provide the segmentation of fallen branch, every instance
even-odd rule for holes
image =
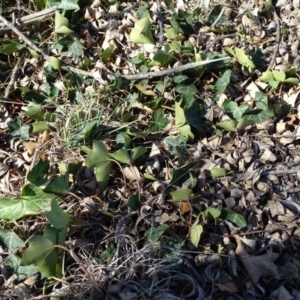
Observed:
[[[132,75],[120,75],[120,77],[121,77],[128,80],[132,80],[149,79],[155,77],[165,76],[171,74],[180,73],[186,70],[194,68],[216,62],[224,60],[229,59],[229,57],[223,57],[225,58],[221,58],[209,60],[200,61],[192,63],[190,63],[176,67],[160,71],[149,72],[147,73],[143,73]]]
[[[230,57],[225,57],[216,59],[200,61],[183,65],[177,67],[164,70],[145,73],[141,73],[132,75],[119,75],[119,77],[129,80],[134,80],[147,79],[164,76],[171,74],[180,73],[186,70],[197,67],[224,60]],[[0,15],[0,20],[19,36],[26,44],[38,53],[39,53],[48,61],[50,56],[41,49],[34,44],[13,24]],[[77,74],[79,74],[97,79],[95,74],[69,66],[67,66],[69,70]],[[107,73],[109,71],[106,69]]]
[[[216,37],[206,48],[203,53],[207,53],[211,47],[212,47],[218,42],[226,38],[234,38],[236,35],[236,33],[231,33],[233,34],[228,34]]]
[[[53,7],[46,9],[30,15],[26,16],[20,18],[15,20],[16,21],[12,23],[15,27],[20,28],[29,24],[39,21],[43,21],[47,19],[52,16],[55,12],[56,11],[56,7]],[[4,21],[0,22],[0,34],[4,33],[10,30],[12,30],[11,29]]]
[[[274,49],[271,60],[270,61],[269,65],[267,69],[267,70],[271,70],[274,67],[277,55],[279,51],[280,39],[281,39],[280,34],[280,21],[278,16],[273,5],[271,3],[271,8],[273,12],[275,20],[276,26],[276,37]]]
[[[107,19],[117,17],[123,16],[125,13],[129,12],[138,6],[141,1],[142,0],[138,0],[135,4],[130,7],[127,8],[121,11],[114,13],[105,13],[102,17]]]
[[[164,37],[163,24],[162,8],[161,4],[161,0],[158,0],[156,1],[157,5],[157,11],[159,27],[159,43],[162,45]]]
[[[14,83],[16,82],[18,74],[18,72],[22,58],[20,56],[17,61],[10,76],[10,80],[5,90],[4,96],[4,100],[9,100],[9,96],[10,94],[14,89]]]

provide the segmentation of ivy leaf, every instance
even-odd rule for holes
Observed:
[[[5,251],[8,251],[9,254],[12,254],[16,249],[24,247],[25,244],[24,243],[20,238],[13,230],[9,230],[0,228],[0,240],[5,246]]]
[[[149,130],[151,131],[149,132],[155,132],[159,131],[167,126],[169,122],[163,115],[163,114],[162,110],[157,110],[153,112],[153,114],[152,118],[153,122],[150,126]]]
[[[68,52],[73,54],[77,56],[81,56],[83,52],[83,46],[80,42],[76,41],[74,41],[69,47]]]
[[[193,95],[197,93],[198,91],[198,89],[193,85],[186,85],[180,84],[176,86],[175,91],[186,96],[187,95]]]
[[[76,10],[80,9],[79,5],[77,4],[78,0],[61,0],[61,2],[62,3],[58,4],[57,8],[63,10]]]
[[[0,49],[0,53],[2,53],[8,55],[9,55],[22,49],[23,47],[24,49],[24,45],[19,43],[17,40],[2,40],[0,43],[0,44],[2,47]]]
[[[235,120],[239,120],[246,111],[247,111],[248,107],[247,105],[243,105],[239,106],[238,105],[236,102],[232,101],[225,101],[229,99],[226,99],[222,105],[224,109],[227,113],[231,113],[233,117]]]
[[[18,137],[22,139],[29,139],[29,134],[30,126],[28,125],[23,125],[22,127],[21,121],[17,116],[16,119],[13,120],[8,122],[7,123],[8,126],[10,131],[10,135],[13,137]]]
[[[181,134],[180,134],[175,138],[168,137],[164,139],[164,141],[170,148],[170,153],[173,155],[177,154],[176,147],[182,145],[180,144],[185,144],[187,140],[188,139]]]
[[[156,242],[159,238],[169,227],[167,224],[161,224],[163,225],[159,225],[157,228],[153,227],[149,229],[144,233],[144,237],[148,238],[148,239],[151,243]]]
[[[45,176],[49,169],[50,165],[50,164],[49,160],[44,160],[40,159],[36,165],[31,169],[27,176],[27,180],[36,185],[37,186],[39,186],[43,184],[47,181],[45,178]]]
[[[223,75],[218,79],[215,85],[215,90],[220,93],[223,93],[226,89],[230,81],[231,73],[233,72],[230,70],[226,70]]]
[[[190,235],[189,239],[192,244],[196,247],[198,247],[199,242],[201,237],[201,235],[203,232],[203,226],[199,224],[200,225],[193,225],[191,228]]]
[[[43,236],[35,235],[29,241],[29,247],[25,252],[21,260],[21,265],[28,265],[35,264],[42,273],[47,277],[61,277],[61,272],[57,271],[58,257],[57,250],[54,245],[49,238]]]
[[[240,228],[247,226],[247,223],[242,215],[234,212],[232,211],[228,208],[224,208],[222,211],[221,216],[222,218],[227,220],[234,224],[236,226]]]
[[[32,184],[27,184],[22,190],[21,196],[17,198],[7,199],[1,199],[0,204],[0,218],[10,221],[14,221],[23,217],[26,216],[36,215],[45,213],[51,210],[51,204],[52,200],[56,198],[56,196],[52,194],[48,194],[43,192],[40,188]]]
[[[265,110],[269,110],[268,105],[268,99],[267,95],[261,92],[256,92],[255,95],[255,99],[257,100],[256,104],[256,108],[258,109]]]
[[[187,109],[184,112],[186,120],[186,122],[190,125],[194,126],[200,133],[204,133],[205,131],[205,124],[203,119],[202,112],[200,108],[200,105],[194,100],[191,106]]]

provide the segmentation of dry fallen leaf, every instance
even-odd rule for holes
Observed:
[[[247,253],[246,247],[244,243],[237,237],[236,238],[237,246],[236,253],[241,260],[253,284],[254,283],[258,282],[261,277],[268,277],[268,279],[274,279],[278,280],[281,278],[278,271],[276,266],[272,260],[269,257],[267,253],[263,255],[257,256],[252,256]]]

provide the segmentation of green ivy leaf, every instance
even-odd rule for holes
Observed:
[[[113,153],[109,153],[108,156],[114,159],[119,162],[126,164],[130,163],[130,157],[128,151],[124,149],[121,149],[117,150],[117,151]]]
[[[136,21],[135,25],[130,34],[130,38],[131,42],[138,44],[154,44],[154,41],[151,30],[151,26],[149,17],[146,17],[138,21]]]
[[[157,132],[164,128],[168,125],[169,122],[168,119],[163,116],[163,114],[162,110],[157,110],[153,112],[152,119],[153,121],[151,125],[150,126],[149,131],[152,132]]]
[[[0,218],[11,222],[21,218],[27,216],[42,214],[48,212],[51,208],[51,204],[52,200],[56,198],[57,196],[50,194],[45,193],[38,187],[32,184],[29,184],[23,187],[20,197],[10,199],[10,198],[5,199],[1,199],[0,204]]]
[[[68,52],[73,54],[77,56],[81,56],[83,52],[83,46],[80,42],[76,41],[74,41],[69,47]]]
[[[155,228],[156,227],[153,227],[149,229],[144,233],[144,237],[148,238],[151,244],[152,243],[156,242],[159,238],[169,227],[167,224],[162,224]]]
[[[102,163],[107,161],[108,159],[107,149],[106,148],[102,141],[93,140],[93,147],[92,149],[88,154],[85,160],[85,163],[87,167],[91,169]]]
[[[9,230],[0,228],[0,240],[3,247],[3,243],[5,247],[5,251],[9,252],[7,253],[10,254],[11,254],[16,250],[25,246],[25,244],[21,238],[12,230]]]
[[[190,199],[192,192],[192,190],[190,189],[180,189],[182,190],[173,191],[175,192],[170,192],[171,196],[172,196],[172,200],[167,200],[170,202],[175,202],[186,201]]]
[[[229,221],[239,228],[243,228],[243,227],[247,226],[247,223],[244,218],[241,214],[238,214],[232,211],[228,208],[224,208],[221,213],[221,218],[225,219]]]
[[[44,189],[44,192],[48,193],[52,193],[60,196],[64,196],[68,195],[70,189],[69,184],[68,178],[68,174],[61,176],[56,176],[51,178],[49,183],[48,183]]]
[[[227,171],[225,168],[221,168],[215,167],[216,168],[212,168],[211,171],[211,176],[214,178],[222,177],[226,175]]]
[[[59,230],[65,228],[70,224],[71,220],[70,215],[62,210],[59,206],[56,200],[53,200],[51,205],[51,209],[50,211],[46,213],[46,217],[50,223],[53,227]]]
[[[116,143],[120,146],[125,149],[128,149],[130,147],[131,143],[131,139],[127,133],[123,132],[122,132],[118,134],[116,138]]]
[[[23,125],[23,127],[21,121],[17,116],[14,120],[7,122],[10,132],[10,135],[13,137],[18,137],[22,139],[29,139],[29,134],[30,126],[28,125]]]
[[[36,165],[30,170],[27,176],[27,180],[36,185],[37,186],[43,185],[47,180],[45,177],[49,169],[50,165],[50,164],[49,160],[44,160],[40,159]]]
[[[226,70],[222,76],[218,79],[215,85],[215,90],[220,93],[223,93],[226,89],[228,85],[230,82],[231,75],[232,71],[230,70]]]
[[[36,235],[29,240],[29,244],[28,248],[23,255],[21,262],[21,266],[35,264],[42,273],[47,277],[52,277],[52,276],[60,278],[62,276],[61,272],[57,271],[57,265],[59,261],[58,258],[57,249],[53,247],[55,246],[47,237]]]
[[[2,40],[1,39],[0,44],[2,47],[0,49],[0,53],[2,53],[8,55],[9,55],[18,51],[19,51],[25,47],[24,44],[20,44],[17,40]]]
[[[204,212],[200,213],[207,218],[210,219],[214,220],[220,217],[221,213],[222,212],[218,209],[211,207],[207,208]]]
[[[226,99],[223,103],[223,105],[222,105],[224,109],[227,113],[231,113],[233,117],[235,120],[239,120],[242,116],[248,109],[248,107],[247,105],[243,105],[239,106],[238,105],[236,102],[232,101],[225,101],[229,99]]]
[[[199,224],[200,225],[194,225],[191,227],[189,239],[192,245],[195,245],[193,246],[198,247],[199,242],[202,234],[203,232],[203,226]]]
[[[78,0],[61,0],[61,3],[58,4],[57,8],[63,10],[79,10],[80,8],[78,4],[77,5]]]
[[[189,95],[193,95],[194,97],[194,94],[198,93],[198,89],[193,85],[178,84],[175,89],[175,91],[181,94],[184,94],[185,96]]]

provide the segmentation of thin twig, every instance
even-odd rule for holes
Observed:
[[[15,22],[11,22],[18,28],[19,28],[38,21],[42,21],[47,19],[52,16],[55,12],[56,11],[56,7],[51,7],[30,15],[19,18],[16,19]],[[0,22],[0,34],[2,34],[10,30],[12,30],[4,22]]]
[[[296,174],[298,173],[300,169],[298,168],[294,169],[290,169],[278,170],[267,170],[262,172],[261,175],[262,176],[273,175],[282,176],[288,174]]]
[[[207,53],[211,47],[215,46],[213,45],[220,41],[226,38],[234,38],[236,35],[236,33],[231,33],[233,34],[228,34],[216,37],[214,40],[215,41],[213,41],[208,45],[203,53]]]
[[[42,54],[44,58],[48,60],[49,59],[49,55],[45,53],[45,52],[30,41],[16,26],[7,20],[1,15],[0,16],[0,21],[1,21],[7,26],[14,32],[29,46],[38,53]]]
[[[141,1],[142,0],[138,0],[134,5],[116,13],[106,13],[101,17],[105,18],[109,19],[107,18],[119,17],[123,15],[128,12],[129,12],[138,6]]]
[[[177,67],[165,70],[138,74],[132,75],[120,75],[120,77],[129,80],[134,80],[147,79],[156,77],[165,76],[170,74],[179,73],[189,69],[194,68],[216,62],[224,60],[229,59],[229,57],[220,58],[216,59],[200,61],[192,63],[190,63]],[[23,33],[10,22],[6,20],[3,16],[0,15],[0,20],[4,23],[13,31],[30,47],[37,52],[41,54],[47,60],[49,60],[49,55],[30,41]],[[92,77],[96,79],[95,74],[69,66],[68,65],[68,69],[77,74],[80,74],[86,76]]]
[[[271,70],[274,67],[277,55],[279,51],[280,39],[281,39],[280,34],[280,20],[273,5],[271,3],[271,8],[273,12],[275,20],[276,26],[276,37],[274,49],[271,60],[270,61],[269,65],[267,69],[267,70]]]
[[[22,59],[19,57],[12,71],[10,78],[10,80],[5,90],[4,96],[4,100],[9,100],[9,96],[11,92],[12,92],[14,88],[14,84],[16,81],[18,74],[18,70]]]
[[[229,57],[223,57],[225,58],[221,58],[209,60],[200,61],[192,63],[190,63],[176,67],[160,71],[151,72],[132,75],[120,75],[120,77],[121,77],[128,80],[132,80],[149,79],[155,77],[165,76],[168,75],[176,73],[180,73],[184,71],[189,69],[194,68],[216,62],[224,60],[229,59]]]
[[[156,0],[157,6],[157,11],[159,27],[160,32],[159,33],[159,43],[162,44],[163,42],[164,37],[163,24],[163,20],[162,11],[161,0]]]
[[[226,6],[224,6],[221,11],[216,20],[211,24],[210,28],[213,28],[217,23],[222,16],[226,8]]]

